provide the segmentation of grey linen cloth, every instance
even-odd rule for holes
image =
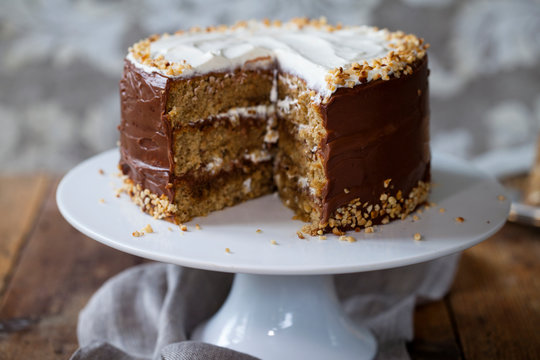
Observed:
[[[203,359],[227,360],[231,359],[250,360],[254,357],[228,349],[200,342],[189,341],[189,335],[197,325],[214,314],[225,300],[233,280],[233,275],[187,268],[159,263],[150,263],[130,268],[110,279],[96,292],[79,315],[77,333],[80,347],[72,356],[71,360],[93,360],[110,359],[133,360],[196,360]],[[335,276],[336,290],[345,310],[352,320],[369,327],[377,338],[379,349],[377,359],[408,359],[405,342],[413,338],[413,312],[416,304],[441,298],[448,290],[453,279],[459,255],[451,255],[434,261],[392,269]]]

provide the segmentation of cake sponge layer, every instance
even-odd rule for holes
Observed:
[[[213,211],[270,193],[274,191],[274,185],[272,179],[272,163],[269,161],[263,163],[255,164],[248,162],[227,172],[221,172],[213,176],[193,177],[186,176],[177,180],[175,187],[177,190],[175,196],[175,204],[178,210],[174,213],[177,222],[185,222],[190,220],[196,216],[203,216]]]
[[[233,72],[227,73],[217,73],[186,79],[180,79],[170,82],[166,110],[171,125],[175,127],[195,122],[226,112],[232,108],[246,108],[261,105],[269,105],[271,91],[273,84],[273,70],[246,70],[237,69]]]

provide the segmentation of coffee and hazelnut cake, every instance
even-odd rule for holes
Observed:
[[[130,48],[121,82],[120,166],[126,178],[126,187],[133,200],[151,215],[181,223],[216,210],[276,191],[285,205],[294,210],[298,218],[308,222],[303,231],[312,234],[366,228],[405,216],[426,200],[429,190],[430,168],[427,45],[416,36],[364,26],[330,26],[323,20],[295,19],[286,23],[263,21],[242,22],[230,27],[221,26],[149,37]]]

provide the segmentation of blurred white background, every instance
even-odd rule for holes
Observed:
[[[4,173],[41,170],[63,172],[85,158],[114,146],[118,137],[119,109],[118,82],[121,75],[123,58],[132,43],[153,33],[169,32],[198,25],[231,24],[238,20],[254,18],[288,19],[294,16],[327,17],[330,23],[367,24],[415,33],[430,42],[432,143],[434,149],[452,153],[470,159],[481,159],[498,166],[497,161],[505,157],[512,163],[530,157],[532,146],[540,130],[540,2],[533,0],[486,1],[454,0],[328,0],[312,1],[304,0],[250,1],[246,0],[168,1],[87,0],[79,1],[62,0],[36,1],[4,0],[0,6],[0,161]]]

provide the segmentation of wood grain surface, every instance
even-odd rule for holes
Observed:
[[[142,259],[116,251],[86,237],[70,226],[62,217],[57,208],[55,198],[56,182],[48,187],[40,213],[34,217],[28,239],[19,256],[5,291],[0,300],[0,359],[66,359],[77,349],[76,326],[78,313],[92,295],[108,278],[129,267],[141,263]],[[26,182],[17,182],[9,181],[13,193],[22,192]],[[0,188],[6,189],[3,178],[0,182]],[[32,201],[28,201],[28,207],[35,207]],[[26,214],[31,209],[24,209]],[[35,197],[40,195],[36,190]]]
[[[109,278],[126,268],[144,262],[139,258],[116,251],[84,236],[69,225],[59,213],[55,201],[56,181],[41,175],[34,176],[0,177],[0,228],[1,232],[0,243],[0,360],[29,359],[68,359],[77,347],[76,328],[78,313],[95,291]],[[540,229],[507,223],[499,233],[482,243],[464,252],[454,284],[449,294],[441,301],[419,306],[415,313],[415,339],[407,345],[412,359],[540,359],[540,248]]]

